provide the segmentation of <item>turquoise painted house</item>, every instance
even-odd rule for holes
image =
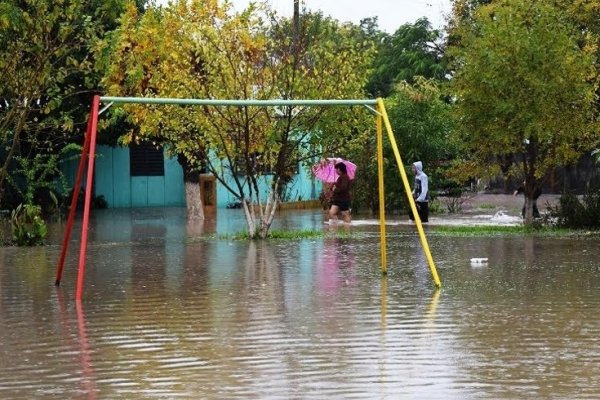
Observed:
[[[185,196],[182,169],[176,159],[163,157],[163,150],[157,151],[150,146],[115,147],[103,146],[98,146],[95,168],[94,188],[96,197],[102,195],[110,208],[131,207],[168,207],[185,206]]]
[[[94,197],[104,196],[109,208],[140,207],[185,207],[185,191],[182,168],[176,159],[167,157],[162,149],[157,149],[153,146],[143,144],[126,147],[113,147],[101,145],[96,147],[96,160],[94,172]],[[298,173],[288,187],[285,201],[316,200],[322,189],[322,184],[299,166]],[[200,182],[204,205],[219,208],[225,208],[235,203],[236,199],[211,175],[202,175]],[[74,182],[79,160],[66,161],[64,171],[69,182]],[[262,184],[262,192],[267,194],[268,174]]]

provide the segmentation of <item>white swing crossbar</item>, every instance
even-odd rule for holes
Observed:
[[[251,99],[241,100],[201,99],[158,98],[134,97],[123,97],[101,96],[100,102],[124,103],[133,104],[149,104],[192,105],[230,106],[256,106],[260,107],[273,106],[341,106],[364,105],[377,105],[377,99],[322,99],[308,100],[304,99],[292,100],[277,99],[267,100],[255,100]]]

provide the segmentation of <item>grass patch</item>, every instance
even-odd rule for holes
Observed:
[[[493,204],[487,203],[482,203],[477,206],[478,209],[494,209],[497,207]]]
[[[570,230],[562,229],[558,229],[553,227],[537,226],[532,227],[523,225],[513,226],[493,226],[432,226],[428,231],[432,233],[449,236],[532,236],[566,236],[579,235],[582,233]]]
[[[268,235],[267,239],[290,239],[294,240],[301,239],[307,239],[320,238],[325,236],[325,232],[322,230],[297,230],[299,231],[291,230],[271,230]]]
[[[454,237],[483,237],[506,236],[555,237],[600,237],[600,231],[590,231],[566,229],[540,225],[528,226],[521,225],[515,226],[497,226],[493,225],[485,226],[438,226],[432,225],[427,227],[427,235],[432,235]],[[361,237],[361,232],[356,232],[349,230],[336,230],[332,231],[324,230],[273,230],[269,234],[266,240],[299,240],[314,239],[337,238],[352,238]],[[194,242],[208,240],[246,241],[251,240],[247,232],[242,231],[237,233],[215,234],[210,234],[195,238],[188,239],[188,242]]]
[[[271,230],[266,239],[269,240],[297,240],[323,238],[329,236],[342,237],[349,237],[353,235],[350,231],[338,230],[334,232],[329,232],[321,230]],[[218,239],[233,240],[251,240],[251,239],[247,232],[238,232],[236,233],[218,235]]]

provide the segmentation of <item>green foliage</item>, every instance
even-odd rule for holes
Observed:
[[[570,234],[570,232],[550,227],[541,227],[537,229],[525,225],[513,226],[493,226],[431,226],[428,230],[429,235],[455,236],[466,237],[478,237],[501,236],[564,236]]]
[[[266,238],[271,239],[290,239],[294,240],[301,239],[306,239],[319,238],[324,236],[324,232],[322,231],[311,230],[297,231],[275,230],[271,230]],[[252,239],[255,237],[250,237],[247,232],[242,232],[234,235],[230,237],[235,240],[245,240]]]
[[[558,205],[548,207],[548,213],[543,217],[546,224],[555,225],[562,228],[581,229],[600,229],[600,190],[596,189],[584,195],[581,200],[575,194],[565,194],[560,197]]]
[[[456,70],[451,85],[457,99],[458,140],[466,146],[470,170],[463,169],[463,176],[488,176],[501,170],[514,176],[526,177],[526,184],[534,185],[551,169],[558,165],[564,165],[576,159],[583,150],[591,148],[597,139],[592,122],[594,91],[593,81],[589,79],[595,75],[593,61],[589,49],[578,48],[575,28],[548,2],[498,1],[478,8],[469,22],[458,27],[454,33],[457,43],[450,48]]]
[[[444,101],[444,96],[439,86],[434,80],[417,77],[413,85],[404,82],[396,86],[396,92],[385,101],[386,108],[402,160],[408,166],[402,166],[410,180],[413,176],[409,165],[418,160],[423,162],[424,168],[430,179],[430,190],[435,191],[446,190],[453,185],[444,177],[447,164],[444,160],[449,160],[455,157],[458,146],[454,146],[450,135],[452,131],[451,105]],[[358,160],[359,174],[354,187],[355,207],[370,209],[374,214],[378,208],[378,186],[373,184],[377,179],[376,145],[374,137],[365,144],[349,153],[352,160]],[[407,210],[408,202],[391,146],[384,129],[384,165],[385,205],[387,210]]]
[[[434,200],[430,201],[429,206],[429,213],[432,214],[440,214],[445,213],[447,209],[444,208],[438,198],[436,198],[433,196],[431,197],[434,197]],[[408,206],[407,204],[407,208],[408,210]]]
[[[81,152],[81,146],[74,144],[68,144],[60,150],[56,149],[54,154],[44,153],[39,153],[29,157],[21,156],[14,157],[14,164],[12,174],[6,178],[14,191],[19,194],[19,198],[24,199],[26,204],[39,204],[42,208],[44,212],[50,214],[55,212],[59,212],[59,208],[65,206],[61,203],[70,189],[69,185],[62,173],[60,167],[60,163],[70,154],[75,151]]]
[[[43,240],[47,234],[47,227],[41,215],[41,207],[30,204],[21,204],[11,212],[12,239],[17,246],[34,246],[43,244]]]
[[[452,159],[456,152],[457,148],[451,140],[451,135],[453,128],[451,114],[451,105],[446,102],[439,86],[434,80],[416,76],[414,85],[403,82],[397,85],[396,93],[386,100],[386,107],[398,146],[402,151],[402,158],[412,162],[422,160],[425,166],[430,167],[440,161]]]
[[[63,1],[39,0],[0,1],[0,97],[0,153],[0,203],[6,206],[5,200],[7,194],[11,194],[13,202],[31,202],[32,193],[56,178],[54,167],[47,173],[42,171],[43,165],[56,164],[55,157],[65,145],[81,140],[88,110],[80,104],[89,104],[91,95],[97,90],[99,75],[95,69],[91,49],[95,43],[116,22],[126,0],[92,1],[77,0]],[[22,177],[7,182],[17,168]],[[36,183],[36,189],[22,186],[23,181],[27,184]]]
[[[346,237],[350,237],[353,233],[343,230],[337,230],[333,233],[320,230],[271,230],[265,238],[267,239],[290,240],[314,239],[328,237],[332,236],[341,238]],[[240,232],[233,234],[229,234],[219,235],[218,239],[235,240],[244,240],[257,239],[258,237],[249,235],[248,232]]]
[[[37,154],[31,158],[19,156],[14,158],[18,165],[13,174],[9,179],[14,186],[21,194],[28,204],[34,203],[34,195],[44,189],[48,190],[53,188],[54,184],[52,179],[59,174],[60,170],[58,168],[59,154]],[[23,180],[23,185],[19,185],[15,182],[21,177]]]
[[[393,93],[395,85],[400,82],[406,81],[412,84],[417,76],[441,80],[445,78],[446,70],[443,49],[441,45],[441,32],[433,29],[427,18],[422,18],[411,24],[402,25],[392,36],[384,33],[379,33],[379,48],[367,86],[367,92],[374,97],[387,97]]]
[[[362,30],[352,25],[343,25],[318,13],[303,13],[297,32],[292,20],[278,17],[265,5],[252,4],[238,15],[231,12],[229,3],[195,0],[190,2],[178,1],[159,9],[149,8],[142,16],[131,6],[123,16],[121,26],[107,38],[100,50],[102,61],[108,71],[103,83],[111,95],[220,99],[285,99],[360,98],[373,52],[372,42],[363,40]],[[298,162],[308,162],[322,152],[332,152],[365,135],[364,122],[370,116],[364,108],[283,107],[278,109],[261,107],[218,107],[132,106],[126,108],[131,122],[139,127],[139,132],[128,132],[124,143],[144,139],[168,144],[168,150],[185,160],[184,174],[204,168],[215,175],[243,206],[250,236],[257,230],[262,237],[267,235],[276,207]],[[259,193],[262,181],[270,185],[270,193]],[[265,170],[272,172],[267,178],[264,174]]]
[[[454,43],[449,49],[455,72],[450,84],[456,99],[456,117],[459,124],[455,141],[464,144],[465,150],[461,159],[456,160],[455,177],[465,180],[475,177],[489,177],[502,173],[507,178],[511,177],[525,181],[524,193],[530,204],[548,173],[559,165],[567,165],[577,160],[584,151],[591,150],[598,143],[597,126],[594,120],[594,108],[596,81],[592,46],[581,45],[582,34],[552,1],[501,0],[478,6],[474,4],[469,18],[455,14],[453,37]],[[526,221],[532,221],[532,208],[528,207]]]

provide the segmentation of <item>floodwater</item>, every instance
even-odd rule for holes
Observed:
[[[0,399],[366,399],[519,399],[523,398],[600,399],[600,315],[598,238],[469,238],[428,235],[428,240],[443,286],[436,291],[415,228],[407,223],[388,226],[388,276],[381,277],[378,225],[358,222],[351,237],[336,235],[334,229],[323,226],[321,212],[305,211],[280,214],[275,228],[310,228],[332,230],[322,239],[252,242],[204,237],[209,234],[244,230],[241,210],[219,211],[218,219],[209,219],[203,226],[187,226],[183,209],[96,211],[91,222],[83,302],[74,302],[80,224],[74,231],[61,286],[53,286],[64,225],[52,226],[49,246],[32,248],[0,247]],[[470,258],[488,258],[487,263],[471,264]]]

